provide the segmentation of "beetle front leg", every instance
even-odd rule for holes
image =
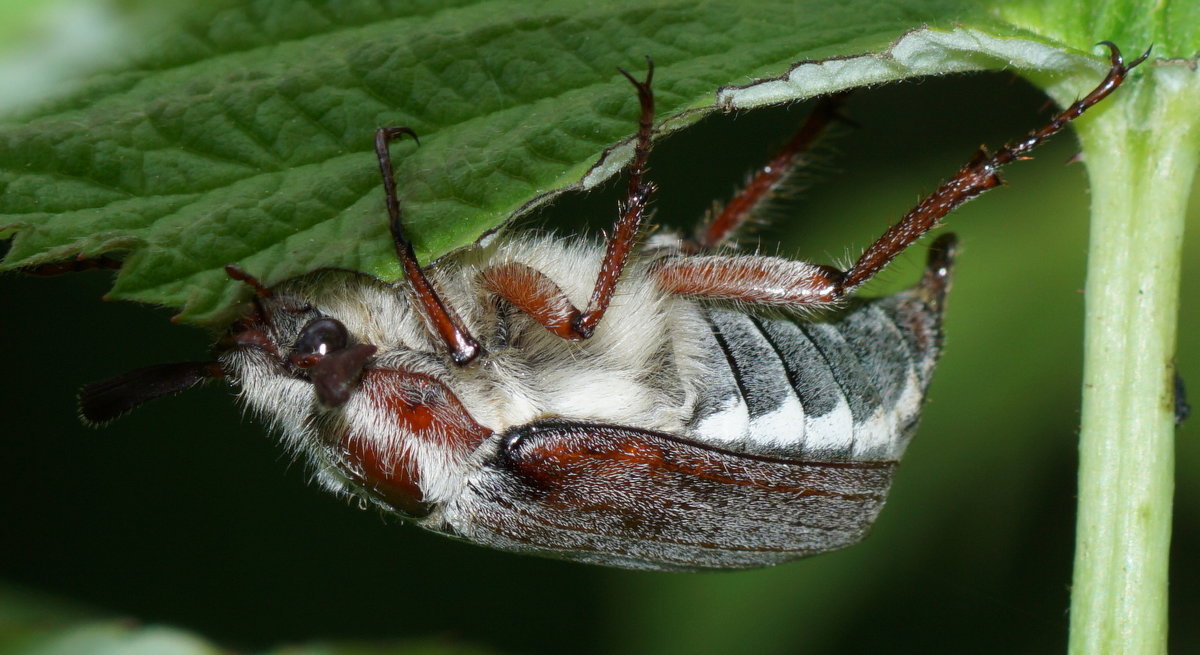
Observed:
[[[453,309],[445,303],[425,274],[417,260],[414,250],[403,229],[402,212],[399,203],[389,149],[390,141],[406,135],[416,139],[415,133],[409,127],[383,127],[376,130],[375,147],[385,192],[386,207],[389,217],[389,227],[397,255],[412,289],[416,308],[431,330],[442,340],[455,364],[467,365],[483,351]]]

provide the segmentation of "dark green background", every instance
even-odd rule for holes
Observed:
[[[43,280],[5,275],[0,330],[7,355],[3,378],[3,580],[93,607],[96,612],[192,629],[226,646],[251,650],[310,640],[443,638],[510,653],[1062,652],[1065,647],[1072,547],[1087,200],[1083,167],[1062,164],[1075,150],[1069,134],[1005,174],[1012,184],[970,204],[949,220],[964,242],[949,312],[947,346],[920,431],[901,469],[888,507],[868,540],[852,549],[767,570],[720,574],[633,573],[502,554],[440,538],[357,509],[306,485],[307,471],[289,462],[262,427],[243,419],[228,390],[217,385],[153,405],[98,432],[76,422],[73,393],[81,384],[149,363],[205,357],[208,334],[170,323],[166,310],[99,301],[109,282],[105,273]],[[847,111],[862,125],[827,142],[806,188],[778,207],[774,227],[760,233],[764,247],[819,262],[846,261],[984,142],[995,145],[1034,126],[1045,113],[1041,95],[1010,75],[989,74],[905,83],[856,93]],[[715,118],[662,143],[652,156],[653,177],[662,187],[655,206],[660,225],[687,226],[785,137],[806,106]],[[1171,588],[1173,652],[1200,649],[1200,477],[1195,425],[1179,431],[1179,475]],[[613,216],[619,183],[604,191],[564,201],[522,224],[596,234]],[[1200,394],[1200,341],[1197,337],[1197,248],[1185,255],[1179,368]],[[883,288],[897,288],[915,281],[923,255],[920,247],[883,275]]]

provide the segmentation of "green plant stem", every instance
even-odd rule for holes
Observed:
[[[1167,641],[1167,582],[1174,467],[1174,355],[1185,210],[1200,151],[1200,76],[1186,66],[1149,62],[1147,69],[1113,96],[1110,106],[1079,128],[1092,190],[1092,219],[1086,291],[1085,362],[1080,453],[1079,506],[1071,615],[1070,654],[1165,654]]]

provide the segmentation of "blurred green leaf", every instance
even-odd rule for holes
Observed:
[[[57,631],[53,634],[30,640],[15,648],[5,650],[5,654],[18,655],[216,655],[222,651],[207,644],[195,637],[178,630],[161,627],[134,628],[125,622],[85,624]]]
[[[0,585],[0,655],[216,655],[230,652],[184,630],[163,626],[142,626],[133,621],[87,619],[90,613],[67,602]],[[494,651],[454,644],[439,639],[398,642],[332,642],[285,646],[262,652],[262,655],[486,655]]]

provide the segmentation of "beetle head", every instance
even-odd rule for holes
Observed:
[[[445,381],[453,377],[453,365],[429,346],[429,334],[398,288],[362,274],[335,270],[321,271],[266,289],[236,268],[230,274],[256,289],[250,310],[215,344],[216,362],[196,362],[150,367],[84,388],[79,398],[85,420],[104,423],[147,401],[186,389],[204,380],[219,377],[240,388],[243,402],[282,434],[286,447],[313,462],[318,481],[333,491],[358,495],[390,510],[414,517],[430,513],[440,500],[452,496],[466,471],[466,460],[491,431],[477,424]]]

